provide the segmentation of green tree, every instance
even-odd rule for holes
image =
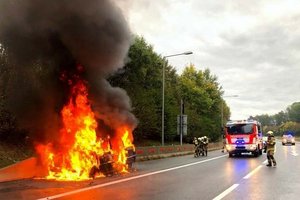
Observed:
[[[286,112],[282,111],[278,112],[278,113],[274,115],[274,119],[275,119],[277,125],[280,125],[286,122],[288,118],[288,116]]]
[[[197,71],[194,65],[187,66],[181,76],[177,75],[176,70],[161,56],[154,52],[153,47],[146,42],[144,38],[136,36],[129,52],[129,61],[124,68],[112,76],[109,80],[112,85],[120,87],[126,90],[132,101],[133,112],[139,121],[138,126],[134,132],[135,140],[138,143],[144,140],[152,139],[160,141],[161,137],[162,89],[162,73],[163,65],[166,65],[165,72],[165,141],[170,142],[178,139],[177,130],[177,117],[180,113],[180,103],[183,99],[185,107],[185,112],[188,116],[188,137],[206,135],[214,140],[219,137],[221,120],[220,116],[221,102],[221,89],[217,81],[217,77],[211,74],[209,69]],[[231,112],[224,101],[224,116],[228,117]]]
[[[22,142],[22,136],[18,137],[18,133],[16,129],[16,121],[15,117],[7,108],[7,93],[10,86],[9,82],[12,78],[12,74],[14,73],[11,63],[9,61],[8,56],[4,48],[3,48],[0,43],[0,138],[3,140],[11,142],[12,141],[18,142]]]
[[[113,86],[118,86],[126,90],[132,101],[133,112],[139,121],[138,126],[134,132],[134,137],[137,142],[144,139],[156,139],[160,137],[161,131],[161,101],[162,95],[161,91],[162,86],[161,83],[163,60],[160,56],[153,51],[153,47],[147,44],[144,38],[140,37],[135,37],[134,41],[130,48],[128,56],[129,56],[129,61],[123,69],[110,78],[109,80]]]
[[[287,109],[288,117],[290,121],[299,122],[300,122],[300,102],[296,102],[294,103],[290,106]]]
[[[253,118],[259,121],[263,126],[268,126],[272,125],[273,119],[273,117],[267,114],[263,114],[261,115],[257,115]]]
[[[185,68],[180,78],[180,92],[182,97],[186,103],[186,112],[188,116],[188,131],[191,136],[195,136],[208,135],[213,141],[219,137],[220,129],[220,121],[221,90],[217,81],[216,76],[211,75],[209,69],[201,70],[197,71],[194,65],[192,64]]]
[[[300,134],[300,123],[295,122],[291,121],[289,121],[283,124],[279,127],[279,130],[281,134],[285,131],[292,131],[298,134]]]

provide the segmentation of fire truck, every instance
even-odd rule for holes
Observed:
[[[256,157],[263,154],[262,153],[263,149],[262,130],[261,124],[258,121],[254,120],[234,120],[226,122],[225,131],[226,149],[229,154],[229,157],[232,157],[233,155],[238,156],[242,154],[243,153],[251,153]]]

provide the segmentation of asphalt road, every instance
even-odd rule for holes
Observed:
[[[224,154],[219,151],[209,152],[208,157],[195,158],[191,155],[135,163],[136,171],[129,174],[111,177],[97,179],[92,181],[76,182],[61,182],[45,180],[24,180],[0,183],[0,199],[75,199],[82,200],[86,199],[125,200],[131,199],[136,200],[168,200],[199,199],[203,200],[210,199],[262,199],[266,200],[277,199],[300,199],[300,143],[296,143],[296,146],[282,146],[278,140],[275,157],[277,160],[277,167],[265,167],[266,154],[256,158],[250,155],[246,155],[239,157],[228,158],[228,154]]]

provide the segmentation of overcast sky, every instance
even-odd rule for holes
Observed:
[[[143,36],[149,44],[153,45],[155,52],[163,56],[188,51],[193,51],[193,55],[168,58],[170,64],[174,66],[179,75],[187,64],[192,63],[200,70],[207,68],[218,77],[218,81],[224,89],[224,98],[232,111],[231,119],[247,119],[250,115],[265,114],[274,114],[285,109],[294,102],[300,101],[300,12],[300,0],[272,0],[266,1],[258,0],[151,0],[121,0],[117,3],[123,10],[133,33]],[[240,95],[235,98],[225,96]]]

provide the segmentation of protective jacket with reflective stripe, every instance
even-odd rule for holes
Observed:
[[[275,141],[275,137],[273,136],[268,136],[267,143],[267,151],[272,150],[274,151],[275,150],[275,146],[276,142]]]

